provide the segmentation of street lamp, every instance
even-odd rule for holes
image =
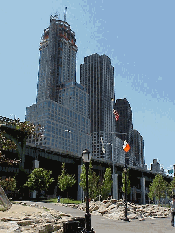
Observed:
[[[131,149],[130,148],[129,144],[125,141],[124,140],[124,144],[123,148],[125,152],[125,164],[124,168],[125,176],[125,216],[124,221],[129,221],[129,218],[127,218],[127,166],[126,159],[129,157],[126,156],[127,152]]]
[[[115,173],[114,162],[114,147],[113,143],[106,143],[109,144],[112,146],[112,155],[113,169],[113,199],[117,199],[118,195],[115,190],[115,186],[116,184],[114,182],[115,178],[114,180]],[[112,132],[112,134],[128,135],[127,134],[127,133]]]
[[[107,145],[111,145],[112,147],[112,155],[113,169],[113,199],[116,199],[115,184],[114,181],[115,172],[114,165],[114,154],[113,147],[113,143],[107,143]]]
[[[126,154],[125,156],[125,165],[124,169],[125,175],[125,216],[124,221],[129,221],[129,218],[127,218],[127,169],[126,158]]]
[[[89,165],[91,158],[91,154],[86,148],[82,153],[82,157],[84,164],[85,162],[86,174],[86,207],[85,222],[85,232],[88,233],[94,233],[93,228],[91,230],[91,214],[89,212],[89,197],[88,182],[88,175]]]

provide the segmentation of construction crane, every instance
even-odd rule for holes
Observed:
[[[66,22],[66,19],[67,7],[65,7],[64,18],[64,22]]]

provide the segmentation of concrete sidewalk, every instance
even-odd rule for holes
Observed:
[[[166,218],[151,219],[147,219],[144,221],[140,221],[137,219],[130,222],[125,222],[121,220],[114,220],[108,219],[104,217],[96,215],[91,215],[91,220],[92,226],[94,229],[96,233],[121,233],[119,232],[128,233],[132,232],[137,233],[166,233],[173,232],[175,233],[175,227],[171,227],[171,221],[170,217]],[[38,202],[28,202],[31,203],[35,203],[39,205],[54,209],[65,213],[70,214],[75,217],[81,216],[85,216],[85,212],[73,208],[60,206],[59,204]]]

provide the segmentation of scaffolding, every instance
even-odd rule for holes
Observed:
[[[75,37],[75,32],[71,30],[70,25],[65,21],[59,20],[58,15],[52,16],[51,14],[50,19],[50,25],[46,30],[45,28],[41,40],[39,49],[40,51],[40,62],[39,66],[37,96],[37,101],[41,101],[47,99],[49,99],[58,102],[59,91],[61,88],[63,83],[74,81],[76,81],[76,75],[75,77],[76,69],[76,54],[78,50]]]

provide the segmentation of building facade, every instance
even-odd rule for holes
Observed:
[[[70,26],[67,22],[59,20],[57,16],[50,16],[50,26],[44,30],[44,33],[41,39],[40,48],[39,47],[40,53],[38,79],[36,104],[26,108],[26,120],[36,124],[40,124],[44,128],[42,137],[37,141],[33,138],[29,136],[28,144],[36,144],[61,152],[68,153],[74,155],[81,156],[83,150],[87,149],[91,151],[91,145],[90,124],[88,102],[89,104],[89,97],[84,87],[76,82],[76,53],[78,48],[75,44],[76,41],[74,32],[70,28]]]
[[[119,115],[119,120],[114,122],[116,123],[115,124],[114,129],[116,133],[116,137],[117,137],[124,142],[125,139],[129,144],[132,149],[132,139],[131,141],[133,127],[132,120],[132,112],[131,107],[127,99],[125,98],[123,99],[118,99],[115,101],[114,108],[117,111]],[[127,151],[127,157],[129,157],[129,159],[126,159],[127,163],[128,164],[133,165],[133,162],[134,158],[132,152],[131,154],[131,149],[128,153]]]
[[[132,147],[131,151],[134,156],[135,160],[134,158],[133,165],[135,166],[144,167],[145,162],[144,161],[144,142],[143,138],[140,133],[136,130],[133,130],[132,133]]]
[[[151,171],[158,172],[158,173],[161,172],[160,165],[160,163],[156,160],[158,159],[153,159],[153,163],[151,165]]]
[[[132,117],[132,112],[131,107],[129,103],[126,98],[122,99],[117,99],[114,105],[114,109],[118,112],[119,116],[119,120],[117,121],[115,121],[115,125],[116,135],[117,137],[124,141],[125,140],[129,143],[130,143],[132,131],[133,130]]]
[[[84,64],[80,64],[80,82],[86,89],[89,95],[89,110],[91,123],[92,145],[92,153],[94,157],[99,158],[103,158],[107,160],[112,160],[112,155],[111,146],[109,146],[112,142],[112,124],[114,118],[112,110],[113,106],[111,104],[111,99],[114,98],[114,68],[111,64],[111,61],[109,57],[105,55],[91,54],[93,55],[88,56],[84,58]]]
[[[59,90],[62,84],[72,81],[75,82],[76,80],[76,55],[78,48],[76,45],[75,33],[71,30],[70,25],[66,22],[58,19],[58,15],[50,17],[50,26],[46,29],[45,29],[41,39],[40,46],[39,51],[40,49],[39,70],[38,74],[37,97],[37,102],[42,101],[40,100],[50,99],[54,101],[58,102],[58,96]]]
[[[129,165],[141,167],[145,167],[144,152],[144,142],[143,138],[138,131],[133,129],[132,118],[132,110],[130,104],[126,98],[122,99],[117,99],[114,105],[114,109],[118,112],[119,116],[119,120],[115,122],[115,127],[116,137],[123,141],[125,140],[129,143],[130,147],[131,148],[129,152],[127,152],[127,156],[128,158],[126,160]],[[117,154],[118,158],[116,159],[120,160],[120,156],[121,155]],[[120,144],[119,140],[115,142]],[[118,147],[117,144],[116,147]]]

